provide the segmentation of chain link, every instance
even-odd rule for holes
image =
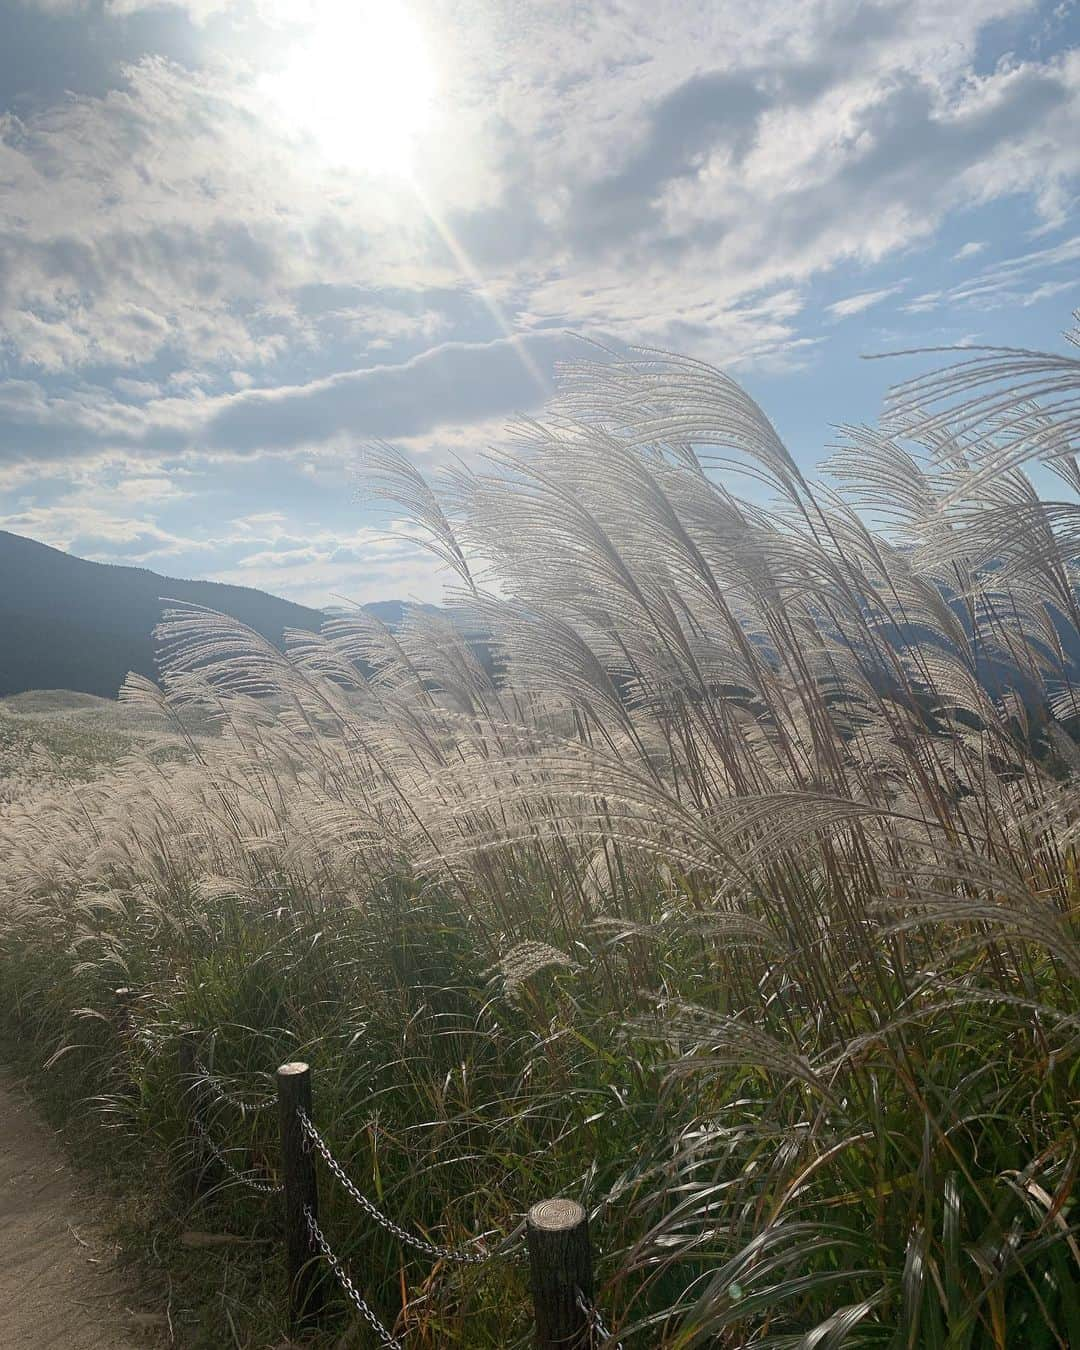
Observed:
[[[354,1184],[334,1157],[322,1136],[304,1111],[298,1108],[298,1116],[309,1144],[315,1147],[334,1176],[354,1201],[371,1220],[405,1244],[436,1259],[465,1264],[483,1264],[496,1257],[508,1254],[524,1231],[524,1220],[490,1253],[472,1252],[438,1246],[409,1232],[379,1210]]]
[[[231,1106],[243,1115],[262,1111],[274,1105],[277,1101],[276,1094],[268,1095],[251,1100],[245,1099],[227,1092],[222,1085],[224,1080],[213,1073],[201,1060],[195,1059],[195,1067],[202,1076],[203,1084],[211,1090],[216,1099]]]
[[[304,1205],[304,1213],[310,1235],[333,1270],[341,1286],[358,1311],[374,1332],[386,1350],[402,1350],[401,1343],[387,1330],[356,1288],[341,1262],[330,1247],[309,1207]]]
[[[275,1185],[257,1181],[236,1169],[213,1140],[204,1126],[196,1119],[193,1124],[211,1152],[230,1176],[236,1181],[261,1194],[272,1195],[282,1194],[285,1187],[281,1184]]]
[[[590,1326],[601,1338],[601,1346],[607,1346],[612,1339],[612,1335],[604,1323],[599,1309],[585,1298],[584,1294],[578,1289],[577,1298],[577,1305],[579,1309],[589,1320]],[[622,1343],[617,1341],[611,1350],[623,1350]]]

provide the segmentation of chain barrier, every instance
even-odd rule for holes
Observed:
[[[281,1184],[276,1185],[258,1181],[236,1169],[213,1140],[201,1122],[194,1120],[193,1124],[210,1151],[230,1176],[239,1183],[261,1194],[272,1195],[282,1194],[285,1187]]]
[[[518,1243],[525,1229],[524,1219],[492,1252],[480,1253],[442,1247],[409,1232],[379,1210],[354,1184],[337,1161],[316,1127],[303,1110],[299,1110],[298,1115],[308,1144],[315,1147],[331,1172],[357,1205],[370,1219],[404,1244],[436,1259],[459,1263],[480,1265],[497,1257],[508,1255]]]
[[[222,1085],[224,1080],[212,1073],[208,1067],[199,1059],[194,1059],[195,1067],[201,1075],[204,1085],[210,1089],[216,1099],[236,1109],[243,1115],[262,1111],[274,1105],[277,1101],[276,1094],[267,1095],[253,1100],[248,1100],[228,1092]]]
[[[383,1345],[388,1350],[403,1350],[401,1343],[387,1330],[356,1288],[341,1262],[329,1245],[309,1207],[305,1205],[303,1212],[312,1238],[333,1270],[343,1290]]]
[[[305,1063],[286,1066],[278,1072],[279,1093],[251,1098],[234,1094],[224,1085],[231,1080],[217,1076],[195,1053],[191,1039],[181,1045],[182,1080],[208,1093],[214,1102],[225,1104],[245,1116],[263,1111],[280,1102],[288,1102],[300,1127],[302,1152],[309,1154],[314,1150],[343,1189],[367,1218],[402,1244],[437,1261],[479,1266],[496,1259],[530,1260],[524,1239],[528,1221],[524,1218],[489,1251],[441,1246],[406,1229],[375,1205],[349,1177],[292,1089],[286,1093],[283,1076],[303,1074],[297,1083],[310,1103],[310,1069]],[[264,1196],[284,1195],[287,1182],[300,1187],[302,1213],[312,1245],[331,1268],[343,1292],[385,1350],[404,1350],[402,1343],[385,1326],[361,1294],[324,1235],[315,1216],[317,1175],[309,1166],[296,1176],[291,1171],[295,1141],[288,1116],[283,1113],[282,1126],[286,1152],[284,1182],[276,1184],[256,1179],[256,1169],[242,1171],[235,1167],[200,1119],[197,1104],[189,1109],[189,1125],[232,1182]],[[623,1350],[622,1342],[615,1339],[604,1323],[600,1310],[576,1288],[576,1306],[586,1319],[590,1345],[609,1350]],[[294,1229],[290,1236],[290,1270],[295,1256],[293,1245],[297,1236]],[[472,1243],[483,1242],[488,1234],[471,1239]]]
[[[580,1289],[577,1294],[577,1305],[579,1309],[589,1320],[591,1330],[598,1334],[601,1339],[600,1346],[608,1346],[612,1339],[612,1334],[607,1328],[597,1307],[586,1299]],[[612,1350],[624,1350],[621,1341],[615,1341]]]

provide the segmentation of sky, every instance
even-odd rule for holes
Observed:
[[[747,385],[807,468],[823,459],[840,423],[874,419],[889,383],[936,363],[925,357],[866,362],[870,354],[975,341],[1058,350],[1080,296],[1080,5],[1078,1],[856,0],[437,0],[3,0],[0,4],[0,526],[89,558],[260,587],[305,603],[439,598],[443,581],[400,521],[362,498],[353,469],[360,446],[389,439],[429,468],[500,445],[515,413],[541,414],[563,363],[591,355],[583,339],[677,350],[716,363]]]

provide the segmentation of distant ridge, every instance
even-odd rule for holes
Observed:
[[[163,612],[161,597],[202,605],[235,617],[280,647],[285,628],[318,630],[325,614],[256,589],[222,583],[171,578],[140,568],[90,562],[23,536],[0,530],[0,697],[38,689],[63,689],[114,698],[129,669],[153,678],[156,674],[152,633]],[[400,621],[402,606],[400,601],[381,601],[367,607],[391,625]]]

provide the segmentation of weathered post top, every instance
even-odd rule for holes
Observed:
[[[586,1213],[583,1207],[575,1201],[565,1198],[555,1198],[540,1202],[532,1207],[528,1214],[528,1223],[533,1227],[550,1233],[559,1232],[575,1228],[585,1221]]]

